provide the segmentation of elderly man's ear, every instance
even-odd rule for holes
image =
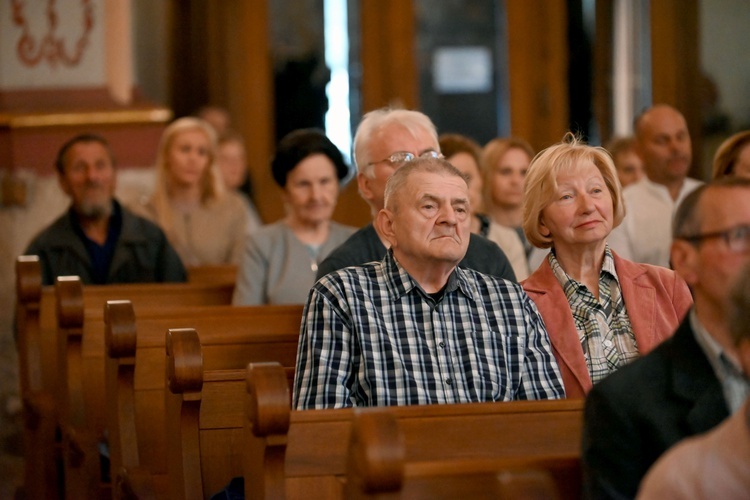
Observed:
[[[360,172],[358,173],[356,178],[359,192],[363,199],[369,202],[371,202],[376,198],[371,188],[370,183],[370,178],[366,175]]]
[[[376,216],[375,223],[376,224],[378,233],[389,242],[392,247],[395,243],[395,233],[393,228],[394,218],[394,213],[387,209],[381,209]]]

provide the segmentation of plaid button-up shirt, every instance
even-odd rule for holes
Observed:
[[[534,305],[519,285],[466,269],[456,268],[450,277],[443,296],[436,303],[408,274],[389,252],[382,261],[343,269],[325,276],[311,289],[303,316],[298,352],[293,401],[297,409],[473,402],[563,398],[564,390],[557,364],[552,354],[545,326]]]
[[[637,358],[639,354],[635,338],[626,309],[614,263],[614,256],[607,245],[599,278],[598,300],[586,286],[572,278],[562,269],[553,250],[548,257],[550,265],[555,276],[562,287],[569,303],[592,382],[596,383],[621,367]]]

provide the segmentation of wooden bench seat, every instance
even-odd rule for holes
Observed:
[[[348,444],[355,409],[291,411],[289,405],[281,405],[286,390],[282,367],[270,365],[251,365],[248,369],[248,406],[244,473],[247,498],[303,498],[306,491],[322,492],[321,498],[342,498]],[[583,402],[572,400],[390,407],[387,411],[395,417],[403,433],[407,462],[434,462],[464,460],[510,459],[519,460],[551,458],[576,465],[579,455]],[[580,495],[580,478],[578,473],[563,467],[561,497],[572,498]]]
[[[275,361],[284,366],[287,379],[293,379],[302,310],[302,306],[220,306],[185,308],[168,308],[136,314],[130,301],[109,301],[105,313],[107,354],[107,425],[109,436],[112,475],[121,491],[139,489],[126,479],[137,474],[153,475],[154,490],[161,491],[159,475],[166,475],[167,443],[165,432],[165,370],[167,365],[165,351],[165,332],[172,328],[193,328],[201,332],[200,339],[203,369],[207,370],[228,369],[234,368],[244,370],[249,361]]]
[[[78,277],[58,277],[55,287],[57,318],[56,353],[57,387],[54,392],[58,421],[63,440],[64,477],[66,496],[74,498],[98,497],[108,494],[109,484],[101,482],[101,464],[98,450],[102,441],[106,417],[105,396],[104,304],[111,299],[130,299],[136,311],[175,306],[186,307],[190,306],[230,304],[234,285],[223,283],[216,284],[192,283],[171,284],[161,283],[83,286]]]

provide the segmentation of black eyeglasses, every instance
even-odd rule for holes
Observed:
[[[410,152],[400,151],[392,154],[388,157],[384,159],[368,163],[368,166],[380,163],[386,162],[392,165],[400,165],[416,160],[417,155]],[[433,150],[429,150],[417,156],[420,158],[433,158],[440,159],[445,157],[440,153]]]
[[[696,244],[708,239],[713,239],[720,238],[725,242],[730,251],[740,253],[750,250],[750,225],[739,225],[723,231],[712,232],[693,236],[684,236],[679,238]]]

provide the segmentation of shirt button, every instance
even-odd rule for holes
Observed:
[[[452,385],[453,382],[452,379],[448,378],[449,379],[445,379],[447,380],[445,381],[447,385]]]
[[[438,344],[441,349],[445,348],[445,343],[443,342],[439,342],[439,344]]]
[[[607,347],[611,347],[613,345],[612,341],[607,339],[608,340],[604,340],[603,344]]]

